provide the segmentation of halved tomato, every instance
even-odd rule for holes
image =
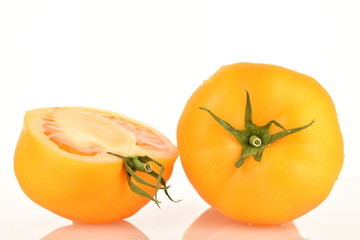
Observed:
[[[158,131],[144,124],[114,112],[84,107],[65,107],[61,108],[45,108],[37,109],[27,112],[24,121],[24,127],[19,139],[14,158],[14,168],[19,184],[28,197],[36,203],[57,214],[74,221],[90,223],[98,223],[111,222],[131,216],[151,200],[159,203],[156,196],[156,191],[161,188],[167,193],[166,181],[171,175],[174,162],[178,155],[176,147],[163,135]]]

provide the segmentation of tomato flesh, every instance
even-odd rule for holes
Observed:
[[[115,122],[119,125],[123,127],[128,131],[133,133],[136,138],[136,145],[141,146],[148,149],[158,151],[166,149],[167,147],[166,143],[153,132],[149,129],[143,127],[134,123],[125,120],[120,118],[117,118],[112,116],[108,116],[106,117]]]
[[[94,156],[103,151],[103,149],[95,144],[89,145],[83,148],[71,142],[68,137],[65,136],[60,127],[56,122],[56,120],[50,116],[44,118],[43,121],[44,134],[48,136],[50,140],[56,144],[59,148],[70,153],[71,153],[84,156]]]
[[[76,126],[70,126],[73,124],[66,122],[60,123],[53,114],[58,110],[54,107],[54,113],[47,116],[43,118],[43,122],[42,126],[44,131],[44,134],[61,149],[70,153],[85,156],[94,156],[104,151],[104,147],[102,147],[95,143],[78,144],[70,140],[72,138],[65,133],[62,128],[76,128]],[[131,134],[135,140],[136,145],[148,150],[157,151],[165,151],[168,147],[164,140],[159,137],[159,136],[149,129],[137,124],[118,117],[102,113],[92,112],[97,116],[114,123],[121,128],[125,132]]]

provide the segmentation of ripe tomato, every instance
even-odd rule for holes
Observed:
[[[343,164],[343,142],[334,105],[329,95],[316,80],[300,73],[274,65],[245,63],[239,63],[223,67],[199,87],[193,94],[187,103],[178,124],[177,135],[178,147],[182,164],[188,178],[201,197],[208,203],[223,214],[240,221],[256,224],[270,225],[288,222],[308,212],[320,204],[329,194],[337,178]]]
[[[27,112],[24,121],[24,127],[19,139],[14,158],[14,168],[19,184],[28,197],[41,206],[59,215],[74,221],[89,223],[100,223],[111,222],[131,216],[146,204],[150,199],[157,203],[156,190],[163,189],[167,195],[166,180],[170,177],[174,162],[178,155],[176,148],[166,137],[156,130],[141,123],[114,112],[82,107],[69,107],[65,108],[47,108],[37,109]]]

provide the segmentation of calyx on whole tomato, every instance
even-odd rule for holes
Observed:
[[[220,125],[237,139],[242,146],[242,151],[240,157],[234,165],[238,168],[242,166],[248,157],[253,156],[254,160],[260,162],[264,151],[267,146],[276,141],[280,139],[289,135],[307,128],[312,125],[315,121],[314,120],[308,124],[297,128],[287,129],[275,120],[270,120],[267,124],[260,127],[253,123],[252,118],[252,110],[249,92],[245,89],[247,98],[246,102],[245,117],[245,130],[241,130],[234,127],[230,124],[224,120],[217,116],[210,110],[203,107],[199,107],[199,109],[207,111]],[[270,130],[272,124],[284,130],[270,135]]]

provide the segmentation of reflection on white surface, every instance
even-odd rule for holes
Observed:
[[[92,224],[74,223],[71,225],[61,227],[55,230],[44,237],[40,240],[100,240],[98,239],[115,240],[123,239],[132,240],[148,240],[149,238],[143,233],[133,225],[128,222],[124,221],[118,221],[118,222],[106,224]]]
[[[203,213],[199,218],[195,220],[185,233],[182,240],[230,240],[236,239],[257,240],[306,240],[299,235],[299,234],[294,223],[288,223],[280,225],[270,226],[259,226],[242,223],[236,221],[226,217],[221,214],[211,207]]]

